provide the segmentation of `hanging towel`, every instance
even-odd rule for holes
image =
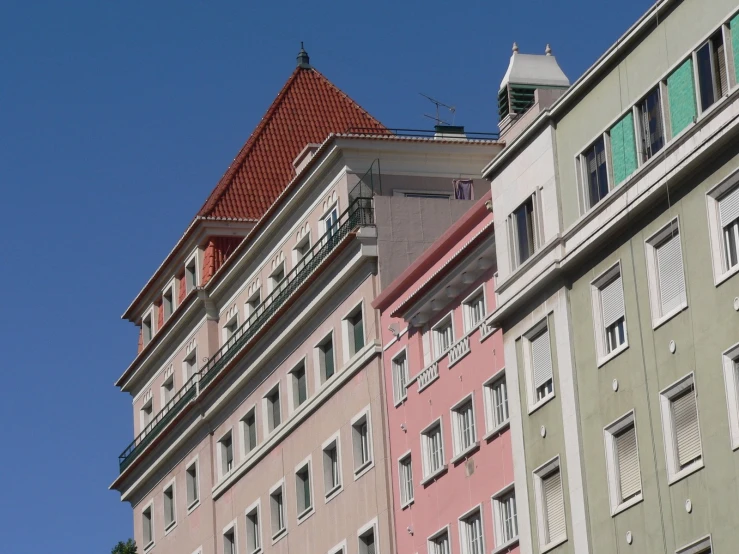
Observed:
[[[453,186],[455,199],[470,200],[474,200],[474,196],[473,179],[454,179],[453,182]]]

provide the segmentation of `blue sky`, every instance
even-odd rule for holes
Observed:
[[[132,512],[108,487],[117,473],[117,455],[132,438],[130,399],[112,386],[136,351],[136,328],[118,317],[167,254],[293,70],[301,39],[314,66],[389,127],[431,128],[422,114],[433,109],[418,93],[423,92],[457,107],[456,122],[471,131],[496,130],[496,94],[515,39],[524,53],[543,53],[547,42],[573,82],[653,3],[648,0],[613,2],[530,0],[526,2],[405,2],[378,0],[368,3],[284,0],[280,2],[192,1],[4,1],[0,3],[0,227],[0,284],[5,296],[0,326],[2,381],[0,407],[0,484],[3,551],[9,554],[63,553],[100,554],[132,534]]]

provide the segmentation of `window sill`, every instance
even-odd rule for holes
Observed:
[[[616,357],[623,352],[628,349],[629,345],[627,341],[609,353],[599,359],[597,363],[597,367],[599,368],[601,367],[611,360]]]
[[[638,495],[620,504],[612,509],[612,517],[613,517],[642,502],[643,502],[643,494],[639,493]]]
[[[687,302],[683,302],[681,305],[675,308],[666,314],[654,320],[653,321],[653,330],[655,330],[687,308],[688,306]]]
[[[395,400],[394,407],[396,408],[400,407],[402,405],[406,402],[407,398],[407,392],[406,395],[402,398],[396,401]],[[407,391],[407,386],[406,389]]]
[[[479,449],[480,445],[480,441],[475,441],[474,443],[458,454],[450,460],[451,464],[455,466],[466,458],[473,453]]]
[[[254,550],[248,553],[249,554],[260,554],[262,553],[262,549],[263,548],[259,547]]]
[[[567,537],[566,535],[552,541],[551,541],[545,545],[541,546],[540,551],[542,554],[553,549],[567,541]]]
[[[155,546],[155,542],[154,541],[150,541],[144,548],[144,552],[148,552],[149,551]]]
[[[177,521],[173,521],[168,527],[165,527],[165,536],[166,536],[172,532],[177,526]]]
[[[330,490],[325,494],[325,503],[327,503],[337,496],[338,496],[339,493],[343,491],[343,487],[341,483]]]
[[[447,472],[448,468],[447,464],[443,464],[441,467],[420,481],[421,486],[425,487],[432,482],[436,480],[436,478]]]
[[[506,552],[515,547],[519,545],[519,537],[517,536],[509,541],[497,547],[493,550],[491,554],[498,554]]]
[[[739,272],[739,263],[737,265],[722,273],[716,278],[715,282],[715,286],[717,287],[732,277]]]
[[[355,481],[361,477],[371,469],[375,466],[373,460],[369,460],[359,467],[355,469],[354,474],[354,479]]]
[[[278,542],[286,536],[287,536],[287,528],[283,528],[276,533],[272,535],[272,545],[276,544]]]
[[[704,468],[704,463],[702,457],[701,459],[693,463],[689,466],[681,470],[668,478],[668,485],[672,485],[694,473]]]
[[[187,515],[191,514],[192,512],[200,506],[200,502],[199,499],[197,499],[187,507]]]
[[[504,422],[493,429],[487,432],[488,433],[482,439],[488,442],[501,434],[510,427],[510,419]]]
[[[404,510],[408,508],[414,503],[414,499],[412,499],[403,504],[401,504],[401,510]]]
[[[540,399],[534,404],[529,406],[528,411],[529,416],[532,414],[550,401],[555,397],[555,393],[553,392]]]
[[[299,525],[305,521],[316,512],[313,506],[311,506],[299,514],[297,516],[297,524]]]

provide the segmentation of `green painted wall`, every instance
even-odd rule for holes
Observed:
[[[667,86],[669,102],[669,114],[672,132],[673,137],[677,135],[689,125],[693,122],[697,114],[696,96],[693,69],[692,59],[688,57],[667,79]]]
[[[581,443],[591,530],[599,554],[672,552],[692,541],[712,533],[715,553],[736,552],[739,534],[736,523],[739,512],[739,453],[731,450],[721,353],[739,341],[739,314],[733,308],[733,299],[739,295],[739,274],[716,287],[713,280],[705,193],[739,166],[739,154],[695,180],[690,191],[673,191],[673,205],[664,205],[647,219],[634,222],[629,235],[615,242],[574,280],[570,293],[571,322],[582,435]],[[658,392],[691,372],[695,372],[705,468],[672,485],[668,485]],[[688,308],[656,329],[652,328],[644,241],[674,218],[678,216],[687,280]],[[635,413],[644,502],[611,517],[606,471],[603,428],[633,409]],[[593,279],[620,260],[622,269],[629,348],[601,367],[597,368],[590,287]],[[626,531],[632,531],[635,542],[628,548],[625,541]],[[684,508],[686,499],[690,499],[694,509],[689,515]],[[669,340],[677,342],[676,354],[669,353]],[[618,393],[612,390],[613,379],[619,380]]]
[[[637,160],[635,132],[633,113],[629,112],[615,125],[609,131],[610,136],[614,182],[616,187],[627,178],[637,167]]]

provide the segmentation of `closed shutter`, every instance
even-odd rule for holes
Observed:
[[[550,343],[548,329],[531,341],[534,388],[537,389],[552,378],[552,364]]]
[[[665,315],[686,301],[685,292],[685,284],[680,239],[676,231],[670,238],[657,247],[657,257],[659,288],[660,296],[661,315]]]
[[[719,87],[721,96],[728,94],[728,82],[725,49],[724,44],[717,45],[716,54],[717,60]]]
[[[729,193],[724,198],[720,200],[719,205],[720,218],[722,227],[725,227],[731,223],[739,217],[739,187]]]
[[[692,57],[688,57],[667,79],[668,98],[672,135],[675,136],[688,126],[693,123],[697,114],[697,108]]]
[[[640,492],[640,474],[635,431],[635,427],[631,426],[616,437],[616,450],[618,465],[621,499],[622,501],[631,498]]]
[[[697,406],[693,385],[686,391],[672,401],[673,422],[676,442],[678,462],[681,469],[701,457],[701,448],[700,433],[698,423]]]
[[[565,515],[560,471],[559,468],[543,479],[543,489],[545,506],[546,526],[547,533],[546,540],[546,544],[566,534]]]
[[[621,276],[620,274],[613,280],[601,289],[601,304],[603,315],[604,325],[606,329],[625,315],[623,289]]]

